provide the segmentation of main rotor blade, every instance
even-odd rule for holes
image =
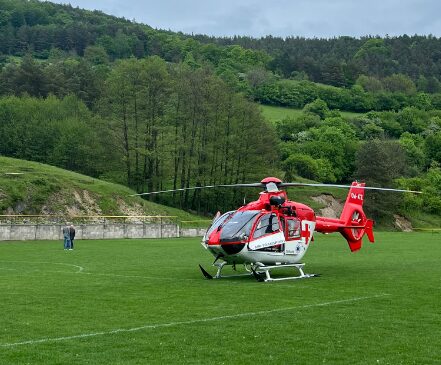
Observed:
[[[141,193],[136,194],[132,194],[129,196],[139,196],[156,194],[183,191],[189,190],[206,189],[222,187],[255,187],[264,188],[265,186],[264,184],[260,183],[251,183],[247,184],[226,184],[216,185],[202,186],[183,188],[174,189],[158,191]]]
[[[193,187],[183,188],[166,190],[150,192],[140,193],[136,194],[132,194],[129,196],[139,196],[156,194],[174,192],[180,191],[193,190],[200,189],[213,188],[217,186],[212,185],[214,186],[209,186]]]
[[[242,188],[255,187],[262,188],[266,189],[268,184],[256,183],[242,183],[238,184],[224,184],[216,185],[200,186],[184,188],[173,189],[158,191],[133,194],[129,196],[140,196],[174,192],[190,190],[205,189],[217,188],[222,187],[233,187]],[[277,187],[299,187],[303,186],[316,187],[324,187],[343,188],[348,189],[352,187],[351,185],[330,184],[318,183],[303,183],[297,182],[287,183],[281,182],[283,183],[276,183]],[[368,190],[399,192],[421,194],[421,191],[408,190],[402,189],[387,188],[363,186],[358,186],[357,188]]]
[[[279,186],[281,187],[300,186],[321,187],[325,187],[346,188],[350,188],[353,186],[349,185],[330,184],[316,183],[280,183]],[[419,194],[423,193],[420,191],[408,190],[400,189],[386,188],[362,186],[357,186],[357,188],[368,190],[390,191],[395,192],[406,192]]]

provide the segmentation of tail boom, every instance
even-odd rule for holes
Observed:
[[[349,247],[352,252],[359,250],[362,245],[362,237],[366,234],[370,242],[374,242],[373,227],[373,221],[367,218],[362,208],[364,197],[364,183],[353,182],[349,191],[343,210],[339,219],[323,217],[317,217],[316,224],[316,231],[326,233],[340,232],[344,236],[348,243]]]

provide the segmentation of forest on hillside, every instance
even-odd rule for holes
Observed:
[[[273,57],[267,68],[285,78],[300,79],[307,79],[316,82],[341,87],[349,87],[355,84],[360,75],[373,77],[379,80],[398,74],[405,75],[414,82],[419,91],[431,93],[440,92],[441,58],[441,39],[433,36],[405,35],[390,37],[367,36],[359,38],[344,36],[325,39],[316,38],[312,39],[292,36],[284,38],[269,36],[257,39],[249,37],[240,36],[219,38],[202,35],[197,35],[193,38],[205,44],[216,44],[222,46],[239,45],[247,49],[263,51]]]
[[[101,13],[35,0],[0,0],[0,155],[43,162],[129,186],[138,191],[185,188],[193,186],[259,181],[263,176],[283,175],[285,180],[303,178],[324,182],[346,183],[357,177],[377,186],[397,186],[428,192],[421,196],[406,196],[400,199],[371,194],[371,212],[377,220],[390,215],[392,211],[410,212],[417,207],[428,213],[441,215],[441,98],[439,78],[441,65],[441,40],[434,37],[406,36],[393,38],[281,39],[269,37],[260,40],[241,37],[222,39],[168,32]],[[213,212],[217,209],[227,209],[241,202],[244,195],[234,191],[187,191],[160,198],[166,203],[200,212]],[[299,116],[270,123],[263,118],[256,102],[303,109]],[[359,112],[348,118],[341,115],[339,110]]]

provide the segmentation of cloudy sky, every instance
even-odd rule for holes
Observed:
[[[204,34],[220,36],[245,35],[259,37],[267,35],[280,36],[331,37],[345,35],[359,37],[365,35],[388,35],[392,36],[406,34],[411,35],[416,34],[441,36],[441,0],[272,0],[104,0],[50,0],[59,3],[67,3],[87,9],[97,9],[109,14],[147,24],[155,28],[168,29],[185,33]]]

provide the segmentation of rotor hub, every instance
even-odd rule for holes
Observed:
[[[275,177],[268,177],[264,178],[261,182],[263,184],[264,184],[272,183],[279,184],[283,182],[279,179]]]

